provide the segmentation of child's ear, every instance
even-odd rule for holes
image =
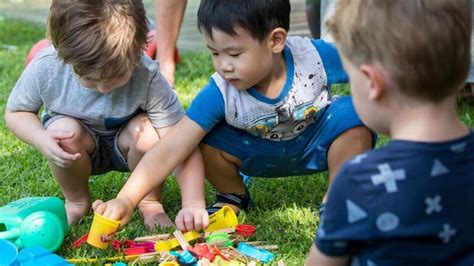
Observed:
[[[273,53],[278,53],[282,52],[285,46],[285,44],[287,36],[287,32],[285,29],[281,28],[275,28],[275,29],[271,31],[267,40],[268,40],[268,44],[270,47]]]
[[[372,64],[363,64],[360,66],[360,70],[367,79],[369,87],[369,95],[368,93],[369,100],[379,100],[386,92],[387,84],[384,73],[380,67],[376,65]]]

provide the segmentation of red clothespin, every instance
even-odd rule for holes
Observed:
[[[75,241],[71,244],[72,248],[78,248],[87,241],[88,233],[84,235],[77,240]]]
[[[127,255],[137,255],[149,253],[148,251],[148,247],[144,246],[138,246],[140,247],[135,247],[127,248],[123,250],[123,253]]]
[[[129,248],[136,244],[136,242],[132,240],[127,240],[129,239],[123,241],[123,245],[128,248]]]
[[[217,255],[221,257],[226,261],[229,261],[229,258],[221,252],[217,246],[218,245],[214,245],[211,250],[213,254]]]
[[[122,243],[118,240],[112,240],[112,248],[117,251],[119,251],[121,249],[122,245]]]
[[[198,243],[200,244],[196,244],[194,247],[188,246],[187,248],[188,250],[198,255],[200,259],[205,258],[212,262],[214,260],[215,256],[210,250],[208,245],[204,243]]]

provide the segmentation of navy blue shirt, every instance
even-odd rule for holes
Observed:
[[[377,150],[370,151],[356,157],[344,165],[331,186],[325,212],[321,216],[319,227],[316,233],[315,242],[321,252],[330,256],[352,256],[352,265],[474,265],[474,132],[462,138],[446,142],[428,143],[394,140],[384,147]]]

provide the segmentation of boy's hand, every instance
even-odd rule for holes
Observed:
[[[103,216],[112,220],[120,220],[120,228],[127,224],[133,212],[134,207],[132,202],[126,198],[117,198],[106,202],[104,202],[101,200],[96,200],[92,205],[93,210],[97,213]]]
[[[205,208],[193,206],[184,206],[179,212],[175,220],[176,226],[178,230],[185,232],[189,231],[194,230],[198,231],[204,229],[208,226],[209,220],[208,214]]]
[[[67,167],[71,165],[76,160],[80,159],[81,155],[80,153],[71,154],[65,151],[58,143],[62,140],[69,139],[75,136],[73,132],[60,131],[54,130],[41,130],[38,134],[36,140],[36,146],[45,157],[54,164],[60,167]]]

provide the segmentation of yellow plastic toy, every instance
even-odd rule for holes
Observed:
[[[164,251],[169,251],[175,248],[180,246],[179,243],[176,238],[174,238],[167,240],[163,240],[155,242],[155,251],[159,252]],[[190,242],[194,240],[198,239],[201,237],[199,233],[198,232],[193,230],[186,233],[184,235],[186,241]]]
[[[88,233],[87,243],[95,247],[102,249],[106,249],[111,241],[120,224],[120,221],[112,220],[105,217],[95,212],[89,235]]]
[[[231,227],[234,228],[238,225],[238,222],[237,217],[234,211],[230,208],[231,207],[225,206],[210,216],[209,217],[209,226],[203,231],[208,232],[212,232],[217,230]]]

